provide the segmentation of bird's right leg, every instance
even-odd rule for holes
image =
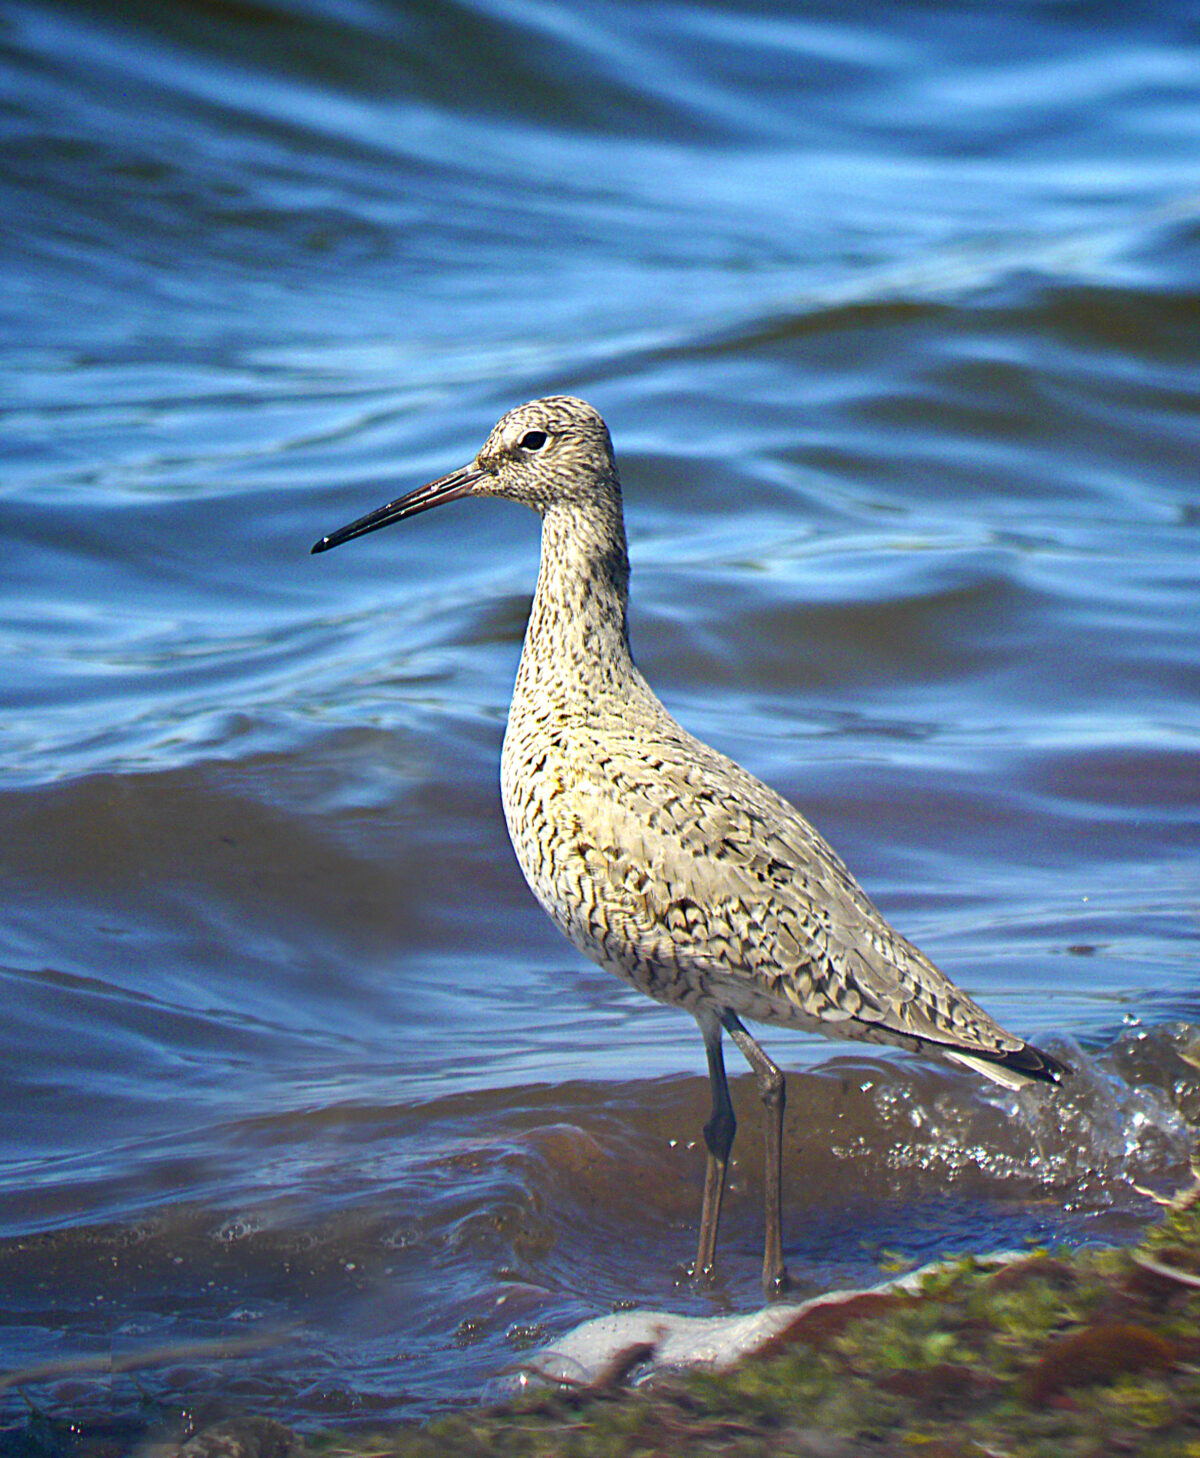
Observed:
[[[722,1017],[723,1026],[752,1068],[764,1107],[764,1164],[765,1239],[762,1281],[764,1292],[769,1297],[779,1295],[789,1287],[789,1279],[782,1253],[781,1208],[783,1120],[786,1102],[786,1083],[783,1073],[758,1044],[732,1012],[726,1011]]]
[[[693,1278],[707,1278],[712,1270],[729,1155],[737,1128],[725,1072],[722,1045],[722,1026],[717,1016],[698,1018],[705,1043],[712,1096],[712,1114],[703,1131],[708,1152],[701,1216],[697,1257],[691,1272]]]

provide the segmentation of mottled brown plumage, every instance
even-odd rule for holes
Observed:
[[[705,1040],[714,1095],[713,1115],[705,1129],[709,1153],[697,1273],[710,1269],[734,1120],[724,1076],[721,1039],[726,1029],[753,1066],[768,1109],[766,1287],[778,1290],[786,1281],[779,1236],[779,1154],[784,1097],[783,1077],[741,1025],[741,1017],[843,1038],[889,1043],[950,1058],[1014,1088],[1033,1079],[1058,1081],[1064,1066],[1005,1030],[886,922],[830,846],[793,806],[740,766],[687,733],[662,706],[631,659],[626,621],[629,575],[620,486],[607,427],[591,405],[565,395],[530,402],[499,421],[472,465],[387,505],[316,544],[318,551],[435,505],[465,496],[497,496],[530,506],[542,515],[541,562],[502,753],[502,796],[512,843],[531,889],[554,922],[580,950],[657,1000],[685,1008],[696,1017]]]

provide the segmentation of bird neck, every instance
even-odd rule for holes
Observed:
[[[627,630],[629,566],[619,488],[616,494],[584,505],[550,506],[543,515],[540,567],[526,635],[519,678],[536,680],[540,690],[568,696],[579,690],[591,695],[625,681],[633,669]]]

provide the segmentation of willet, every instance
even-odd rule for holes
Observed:
[[[599,414],[583,400],[562,396],[532,401],[503,416],[472,463],[380,507],[314,544],[315,553],[448,502],[468,497],[498,497],[532,507],[542,518],[540,566],[502,752],[502,798],[512,844],[534,896],[577,948],[651,997],[684,1008],[696,1018],[705,1042],[713,1110],[703,1129],[708,1152],[694,1276],[706,1277],[712,1268],[728,1161],[736,1126],[723,1065],[722,1029],[747,1059],[766,1109],[764,1289],[771,1294],[787,1286],[779,1220],[785,1077],[743,1026],[741,1018],[940,1055],[1015,1089],[1033,1080],[1058,1082],[1066,1065],[1003,1029],[884,919],[830,846],[793,806],[737,764],[692,736],[671,717],[633,663],[627,629],[629,571],[620,484],[608,429]]]

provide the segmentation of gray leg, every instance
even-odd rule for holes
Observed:
[[[782,1133],[786,1096],[785,1076],[751,1036],[733,1013],[725,1012],[721,1019],[723,1026],[754,1071],[760,1096],[765,1106],[764,1147],[765,1242],[762,1281],[764,1291],[769,1297],[788,1289],[789,1279],[783,1259],[781,1231]]]
[[[708,1152],[697,1258],[690,1274],[695,1278],[707,1278],[712,1270],[729,1155],[736,1131],[736,1121],[728,1090],[722,1050],[722,1029],[719,1020],[701,1020],[701,1028],[705,1041],[713,1103],[711,1116],[703,1131]]]

